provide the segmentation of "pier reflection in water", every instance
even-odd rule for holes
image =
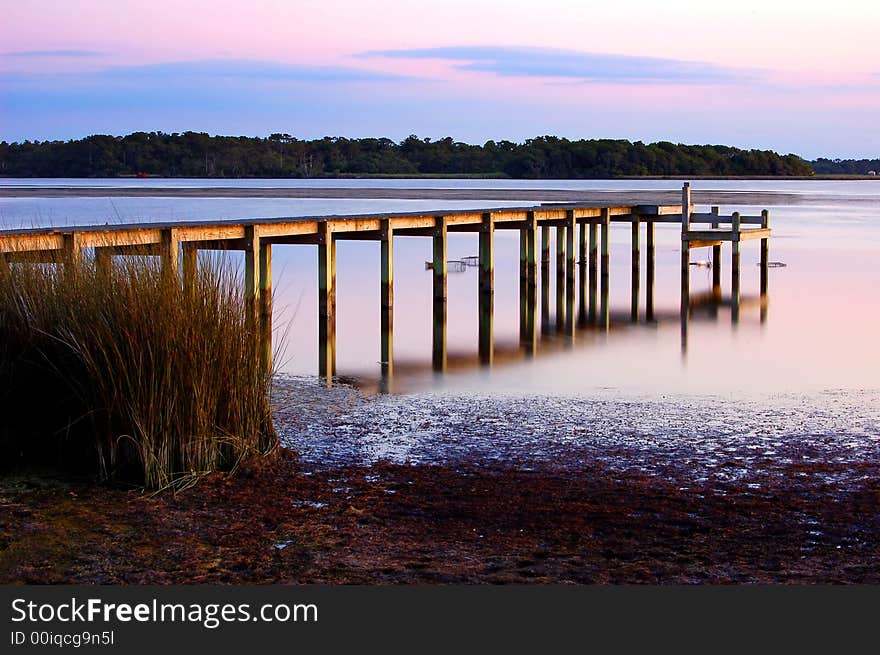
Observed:
[[[428,379],[434,374],[505,365],[574,348],[578,342],[593,343],[596,334],[607,334],[636,324],[653,325],[680,322],[682,356],[686,356],[689,322],[717,322],[728,310],[733,326],[740,322],[741,312],[758,309],[761,325],[767,320],[768,289],[766,253],[762,252],[759,294],[740,294],[739,267],[731,265],[731,292],[723,295],[721,280],[721,245],[712,246],[712,262],[691,262],[689,256],[682,287],[687,289],[679,311],[655,309],[656,256],[654,222],[645,223],[645,259],[642,267],[640,224],[634,219],[631,230],[632,251],[629,311],[611,311],[609,225],[600,223],[565,224],[520,230],[518,291],[519,301],[519,341],[495,340],[494,245],[491,215],[484,216],[478,239],[480,265],[476,274],[478,329],[473,351],[459,350],[451,355],[448,349],[448,289],[447,226],[438,220],[437,232],[444,238],[434,238],[432,335],[430,363],[409,358],[395,363],[393,345],[393,236],[385,225],[381,245],[381,372],[377,384],[361,377],[357,383],[387,393],[399,390],[415,379]],[[319,373],[332,386],[335,373],[335,329],[320,333],[319,361],[328,363]],[[690,288],[690,265],[711,269],[711,289],[691,294]],[[403,387],[396,383],[396,375],[405,378]]]

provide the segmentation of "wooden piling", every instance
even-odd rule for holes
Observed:
[[[655,221],[646,221],[646,310],[645,317],[647,321],[654,321],[654,316],[655,269]]]
[[[731,296],[732,320],[735,324],[739,320],[740,304],[740,242],[741,218],[739,212],[733,212],[732,217],[731,265]]]
[[[722,268],[721,245],[714,245],[712,248],[712,258],[711,262],[713,283],[713,294],[720,299],[721,293],[721,280]],[[718,217],[720,209],[718,206],[711,206],[711,213]],[[712,221],[712,228],[717,229],[719,226],[719,221]]]
[[[536,254],[537,220],[534,211],[527,211],[527,227],[525,228],[526,236],[526,252],[527,278],[531,287],[536,287],[537,283],[537,265]]]
[[[389,219],[383,219],[380,223],[380,325],[381,341],[380,356],[382,376],[387,383],[393,375],[393,235],[393,228]]]
[[[601,233],[601,258],[600,265],[602,278],[608,278],[610,265],[610,211],[606,206],[601,209],[600,221]]]
[[[448,224],[446,216],[437,216],[434,221],[433,238],[433,326],[432,359],[433,369],[438,372],[445,372],[447,367],[447,258]]]
[[[319,375],[325,379],[328,386],[332,386],[332,379],[336,372],[336,263],[335,259],[336,250],[331,225],[328,221],[323,221],[318,224],[318,305]]]
[[[61,260],[60,260],[66,272],[72,273],[77,271],[82,264],[83,250],[82,241],[82,237],[77,231],[63,234],[63,246]]]
[[[556,227],[556,329],[558,333],[563,332],[565,328],[566,314],[565,310],[566,276],[566,226],[560,225]]]
[[[594,223],[589,223],[589,245],[588,268],[589,276],[588,321],[592,323],[597,319],[597,298],[598,280],[597,276],[599,251],[598,238],[598,225]]]
[[[537,342],[536,319],[537,284],[536,237],[537,229],[537,222],[534,211],[527,212],[526,226],[521,229],[521,265],[520,288],[520,340],[526,351],[526,355],[533,355],[535,351]]]
[[[190,292],[194,291],[196,278],[198,271],[198,250],[196,244],[191,242],[182,242],[182,279],[184,288]]]
[[[481,363],[485,365],[492,365],[494,357],[493,330],[494,306],[494,221],[491,213],[483,214],[479,235],[479,354]]]
[[[762,297],[767,295],[768,290],[769,264],[769,237],[765,237],[760,240],[760,294]],[[763,210],[761,214],[762,219],[761,224],[762,229],[769,229],[769,210]],[[761,303],[763,308],[765,303]]]
[[[174,280],[176,283],[179,278],[179,257],[180,245],[178,232],[178,228],[166,228],[161,231],[161,238],[159,252],[161,260],[161,265],[162,275],[168,280]]]
[[[97,247],[94,250],[94,259],[96,272],[100,279],[106,283],[111,280],[112,260],[111,250],[107,248]]]
[[[610,210],[606,207],[602,207],[600,214],[601,244],[601,258],[600,262],[601,276],[600,319],[600,326],[605,332],[609,329],[610,323]]]
[[[682,188],[681,213],[681,308],[684,324],[689,313],[689,298],[690,252],[689,234],[691,206],[691,193],[690,184],[686,182]]]
[[[566,335],[570,338],[573,338],[575,333],[575,316],[574,312],[576,292],[575,283],[575,269],[576,261],[575,240],[576,222],[573,210],[566,210],[566,302],[565,321],[564,326]]]
[[[550,258],[550,228],[542,225],[541,230],[541,331],[544,335],[550,331],[550,278],[549,274]]]
[[[588,302],[587,273],[588,269],[587,234],[588,225],[582,222],[579,227],[578,242],[578,281],[579,297],[577,322],[581,327],[587,323],[587,306]]]
[[[260,337],[261,359],[265,375],[271,375],[273,368],[272,299],[272,244],[261,239],[259,245],[259,287],[260,327],[259,331]]]
[[[631,228],[631,243],[632,247],[631,254],[631,313],[630,317],[632,322],[637,322],[639,318],[640,286],[640,264],[641,258],[640,235],[640,218],[637,214],[633,216]]]

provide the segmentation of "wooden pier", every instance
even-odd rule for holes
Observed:
[[[318,289],[319,374],[330,382],[336,372],[336,242],[348,239],[380,242],[381,364],[385,380],[393,376],[393,244],[395,236],[433,239],[433,370],[447,371],[447,243],[449,233],[476,232],[479,240],[479,361],[487,366],[494,362],[494,238],[496,230],[517,230],[520,238],[520,338],[526,354],[535,355],[539,332],[574,336],[577,326],[594,325],[609,329],[610,223],[630,223],[632,280],[630,321],[638,321],[641,290],[641,224],[645,224],[645,320],[654,321],[655,223],[681,223],[681,309],[683,345],[690,308],[690,251],[695,248],[712,247],[713,290],[720,297],[722,243],[731,243],[731,306],[734,321],[738,320],[740,305],[740,243],[760,239],[761,255],[760,294],[766,297],[770,230],[769,214],[721,216],[717,207],[695,213],[689,184],[683,185],[681,205],[644,205],[600,206],[577,204],[549,204],[529,207],[369,215],[84,226],[0,231],[0,268],[19,263],[71,263],[91,254],[97,267],[108,267],[113,256],[153,256],[161,258],[162,269],[189,285],[197,271],[199,250],[237,250],[245,253],[245,297],[252,320],[259,324],[267,371],[272,365],[272,246],[312,243],[317,249]],[[555,228],[556,325],[550,323],[551,230]],[[541,286],[541,309],[537,310],[538,282]]]

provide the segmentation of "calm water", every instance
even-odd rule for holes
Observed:
[[[758,242],[745,242],[742,251],[742,294],[745,302],[737,324],[726,304],[697,309],[688,325],[687,349],[683,351],[679,315],[679,226],[657,226],[655,323],[630,323],[630,226],[612,224],[610,305],[613,320],[610,331],[578,330],[573,343],[549,334],[541,338],[536,358],[526,360],[519,351],[518,235],[505,231],[496,232],[495,367],[478,367],[477,270],[449,275],[448,338],[451,372],[439,379],[431,374],[431,274],[423,264],[432,257],[430,238],[395,238],[395,388],[404,395],[374,398],[349,389],[329,391],[331,412],[308,416],[311,427],[290,417],[288,441],[316,459],[389,458],[445,461],[459,453],[534,461],[550,456],[571,437],[607,453],[607,443],[629,444],[625,434],[641,434],[643,444],[668,443],[668,462],[683,457],[680,448],[693,449],[704,462],[725,445],[772,453],[793,445],[785,435],[835,435],[835,441],[815,457],[875,457],[880,426],[880,347],[880,183],[805,181],[707,181],[694,183],[695,189],[775,190],[828,197],[811,203],[771,207],[771,260],[787,264],[770,270],[769,298],[763,322],[759,303],[748,302],[758,294]],[[45,199],[0,199],[0,225],[10,227],[159,220],[221,219],[504,206],[500,202],[379,200],[100,198]],[[379,247],[377,243],[345,241],[337,245],[337,371],[370,391],[379,379]],[[297,394],[317,371],[316,254],[311,246],[284,246],[273,251],[277,340],[286,343],[281,370],[296,377]],[[0,180],[0,184],[144,186],[362,186],[452,188],[674,189],[676,181],[323,180],[225,180],[214,183],[197,180]],[[477,235],[450,235],[449,259],[477,254]],[[692,297],[711,290],[710,270],[692,268]],[[729,294],[729,249],[724,247],[723,295]],[[763,207],[727,206],[720,211],[755,213]],[[693,252],[691,260],[708,259],[708,248]],[[521,434],[510,445],[498,435]],[[551,287],[551,314],[556,295]]]

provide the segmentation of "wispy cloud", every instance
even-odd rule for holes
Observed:
[[[213,59],[209,60],[183,61],[140,65],[118,66],[96,73],[97,76],[129,79],[160,78],[168,79],[187,78],[230,78],[258,80],[316,82],[374,82],[402,80],[404,76],[352,67],[307,65],[257,60]]]
[[[380,57],[398,59],[433,59],[457,62],[455,68],[462,71],[485,72],[507,77],[528,77],[561,78],[584,82],[627,83],[713,84],[738,82],[755,76],[755,71],[722,66],[704,62],[587,52],[571,50],[530,47],[496,46],[454,46],[414,49],[379,50],[362,53],[360,57]]]
[[[220,80],[236,83],[268,81],[282,82],[322,83],[389,82],[411,79],[405,76],[355,67],[310,65],[258,60],[212,59],[145,64],[112,66],[96,70],[27,72],[23,71],[7,71],[0,75],[0,82],[25,82],[38,83],[49,78],[56,82],[65,83],[115,84],[124,83],[155,84],[159,83],[173,85],[215,83]]]
[[[100,51],[68,49],[62,49],[58,50],[36,50],[14,51],[0,52],[0,57],[29,59],[30,58],[89,58],[106,56],[108,53]]]

